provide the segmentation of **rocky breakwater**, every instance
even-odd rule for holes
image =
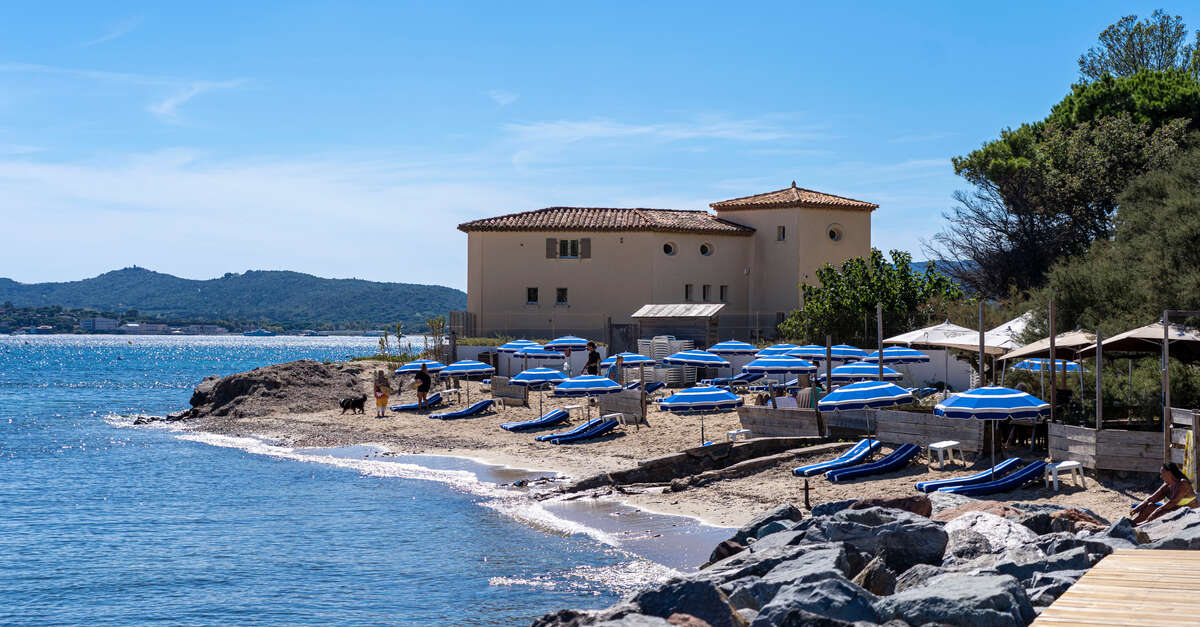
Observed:
[[[604,611],[563,610],[536,620],[533,627],[689,625],[693,627],[840,626],[886,625],[890,627],[936,625],[1003,627],[1027,625],[1100,559],[1120,548],[1200,549],[1200,512],[1184,509],[1136,530],[1126,517],[1112,524],[1085,509],[1036,504],[1007,504],[939,493],[927,496],[820,504],[807,514],[793,505],[783,505],[752,521],[715,549],[709,562],[698,571],[631,595]]]
[[[363,396],[367,388],[361,378],[365,370],[358,365],[339,363],[322,363],[311,360],[298,360],[225,376],[209,376],[197,385],[190,400],[191,409],[169,414],[163,419],[170,421],[222,418],[235,419],[291,413],[322,411],[337,407],[342,398]]]

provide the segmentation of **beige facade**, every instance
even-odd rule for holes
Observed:
[[[749,197],[712,204],[716,212],[624,209],[552,208],[481,220],[459,226],[468,236],[468,311],[474,321],[472,332],[484,335],[548,337],[568,333],[601,338],[608,324],[632,324],[631,314],[644,304],[697,302],[724,303],[721,325],[772,330],[780,316],[800,307],[800,283],[815,281],[815,269],[826,263],[837,264],[850,257],[867,255],[870,248],[870,216],[875,204],[828,197],[858,204],[852,207],[806,206],[756,207]]]

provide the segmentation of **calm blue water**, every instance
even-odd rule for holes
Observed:
[[[160,428],[130,428],[113,415],[160,414],[185,408],[193,386],[207,374],[225,374],[298,358],[337,359],[373,351],[375,338],[202,338],[87,336],[0,337],[0,624],[89,623],[93,624],[340,623],[519,625],[560,607],[601,607],[616,600],[620,584],[634,585],[654,567],[587,534],[551,533],[517,521],[520,500],[473,482],[460,466],[428,471],[444,481],[427,481],[415,466],[387,461],[360,447],[334,451],[287,451],[264,444],[194,437]],[[306,455],[326,463],[302,461]]]

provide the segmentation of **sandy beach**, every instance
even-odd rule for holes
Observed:
[[[295,447],[375,444],[397,454],[422,454],[460,456],[491,464],[555,472],[572,479],[633,467],[640,461],[674,453],[700,445],[700,416],[680,416],[652,409],[648,417],[649,427],[622,427],[606,437],[572,445],[555,445],[533,439],[538,434],[569,430],[569,425],[536,432],[512,433],[499,428],[500,423],[536,418],[538,414],[536,393],[531,395],[532,407],[500,409],[471,419],[429,420],[430,411],[388,412],[386,419],[375,418],[370,398],[365,414],[342,413],[331,401],[329,409],[299,411],[282,407],[253,416],[208,416],[189,421],[189,429],[231,435],[264,437]],[[796,462],[786,460],[745,477],[722,480],[676,492],[654,487],[611,495],[634,506],[656,512],[691,516],[714,525],[740,526],[760,512],[783,502],[804,503],[803,481],[790,473]],[[1051,503],[1085,507],[1106,518],[1115,519],[1127,512],[1130,503],[1143,498],[1154,485],[1149,477],[1088,476],[1086,488],[1073,486],[1070,481],[1061,482],[1058,493],[1047,487],[1026,488],[992,497],[999,502]],[[968,453],[968,468],[951,464],[941,471],[923,455],[903,470],[874,478],[833,485],[822,477],[809,479],[811,505],[852,498],[912,496],[915,482],[959,476],[987,467]],[[740,427],[736,411],[704,416],[705,436],[710,440],[722,440],[726,431]],[[351,370],[364,392],[370,390],[370,373],[387,365],[357,361]],[[557,399],[547,393],[542,410],[583,403],[581,399]],[[391,398],[391,404],[415,401],[415,392],[406,389]],[[470,383],[472,401],[490,397],[477,383]],[[466,405],[465,394],[462,402],[440,407],[439,412],[460,408]],[[578,424],[585,416],[577,409],[570,424]],[[832,458],[832,453],[816,460]]]

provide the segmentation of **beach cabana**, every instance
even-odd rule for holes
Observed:
[[[560,371],[549,368],[543,368],[539,367],[522,371],[509,380],[509,384],[527,387],[531,389],[543,390],[549,386],[559,384],[566,380],[567,377]],[[539,393],[539,415],[542,415],[542,394]]]
[[[1160,353],[1164,336],[1164,328],[1162,322],[1157,322],[1115,335],[1102,341],[1103,352]],[[1200,360],[1200,330],[1178,324],[1170,324],[1166,334],[1172,356],[1188,360]],[[1078,350],[1077,355],[1081,357],[1095,356],[1096,346],[1094,342]]]
[[[468,378],[472,376],[489,375],[495,373],[495,369],[491,366],[482,362],[471,360],[461,360],[448,365],[439,372],[439,377],[456,378]],[[465,385],[467,398],[467,402],[469,402],[469,385]]]
[[[679,391],[658,402],[661,410],[673,413],[699,413],[701,420],[701,442],[705,444],[704,412],[732,411],[743,404],[741,397],[725,389],[716,387],[694,387]]]
[[[1050,404],[1024,392],[1010,388],[998,386],[989,386],[974,389],[953,395],[935,406],[935,415],[956,419],[967,419],[988,420],[991,425],[991,437],[987,447],[991,452],[992,469],[995,469],[995,422],[1009,418],[1027,418],[1036,419],[1049,413]]]

